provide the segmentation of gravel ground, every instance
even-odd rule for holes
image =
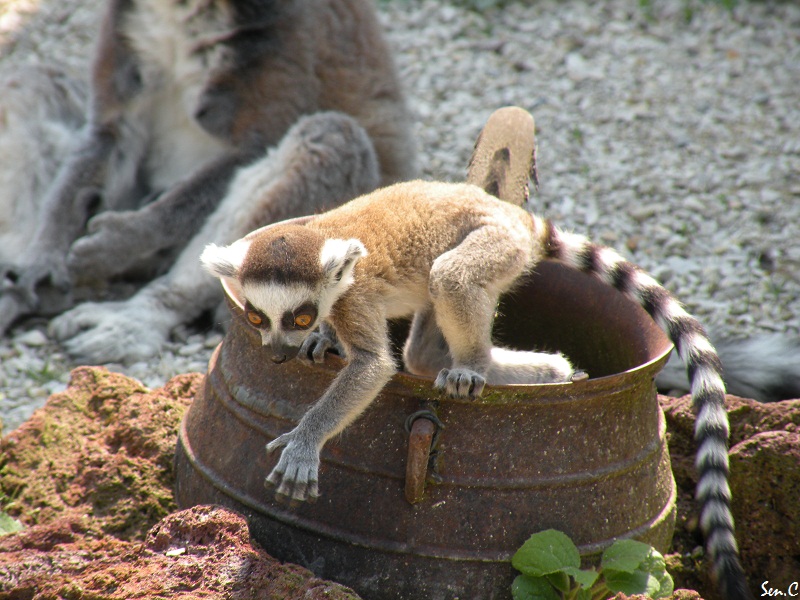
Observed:
[[[461,181],[475,136],[494,108],[509,104],[521,105],[535,115],[538,132],[540,188],[532,207],[562,225],[615,247],[658,277],[719,336],[740,337],[775,331],[794,337],[800,328],[800,245],[796,244],[800,208],[800,6],[789,2],[740,2],[733,11],[699,0],[659,0],[650,11],[629,0],[541,0],[516,3],[479,13],[443,1],[389,0],[379,5],[415,115],[424,178]],[[0,1],[0,67],[54,57],[69,69],[82,74],[90,49],[97,2],[45,0],[33,15],[34,1]],[[72,364],[47,336],[44,321],[31,321],[15,329],[0,345],[0,414],[7,431],[16,427],[53,392],[65,387]],[[153,387],[179,372],[203,371],[220,332],[179,331],[163,353],[146,364],[110,365]]]

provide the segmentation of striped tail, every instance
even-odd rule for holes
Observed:
[[[722,366],[715,350],[698,320],[689,314],[671,294],[652,277],[611,249],[591,242],[583,236],[562,231],[547,221],[534,217],[536,230],[542,232],[545,257],[559,261],[575,269],[595,276],[642,306],[671,339],[688,371],[694,410],[696,415],[695,438],[698,447],[696,465],[699,474],[696,496],[700,506],[700,523],[712,563],[714,575],[722,597],[727,600],[752,599],[738,556],[731,505],[731,494],[728,482],[729,469],[728,454],[729,423],[725,403],[725,388],[722,377]]]

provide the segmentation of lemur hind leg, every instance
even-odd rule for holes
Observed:
[[[403,351],[403,358],[405,369],[413,374],[431,377],[436,377],[441,370],[451,367],[452,363],[447,343],[441,331],[437,325],[433,307],[432,305],[415,313]]]
[[[486,377],[487,383],[494,385],[549,383],[567,379],[572,372],[572,365],[560,354],[554,354],[513,350],[493,346],[491,350],[491,364]],[[452,362],[447,342],[436,323],[433,307],[430,306],[414,315],[408,337],[403,352],[405,370],[415,374],[435,378],[442,369],[450,369]]]
[[[513,256],[519,252],[503,244],[502,232],[496,228],[484,227],[471,232],[461,244],[438,257],[430,270],[429,287],[437,323],[448,345],[453,361],[450,369],[442,369],[433,384],[453,397],[478,397],[482,392],[491,362],[491,330],[494,309],[500,294],[522,271],[526,262],[524,256]],[[486,252],[486,246],[494,247],[491,253]]]
[[[434,385],[454,397],[474,398],[480,395],[486,383],[524,383],[568,381],[574,370],[562,355],[531,353],[517,353],[510,350],[494,348],[490,337],[494,313],[500,294],[510,288],[531,262],[530,237],[520,228],[504,226],[502,228],[489,225],[473,230],[460,245],[436,258],[431,270],[429,284],[437,324],[447,342],[452,360],[452,366],[439,372]]]
[[[494,112],[479,135],[469,164],[467,180],[499,198],[520,206],[528,200],[530,179],[536,182],[535,131],[534,118],[526,111],[518,107],[505,107]],[[561,354],[556,355],[492,348],[490,367],[486,377],[488,383],[496,385],[521,383],[528,384],[562,381],[573,368]],[[404,350],[405,369],[415,374],[434,377],[443,369],[448,369],[452,363],[446,340],[438,327],[432,306],[415,314]]]

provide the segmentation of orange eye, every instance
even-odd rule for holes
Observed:
[[[296,326],[303,328],[307,328],[311,324],[313,319],[310,315],[306,314],[302,314],[296,316],[294,321]]]
[[[248,311],[246,316],[249,322],[254,326],[258,326],[262,324],[263,320],[258,314],[252,311]]]

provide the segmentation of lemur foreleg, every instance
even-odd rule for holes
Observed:
[[[319,498],[318,484],[319,456],[324,443],[351,423],[375,397],[390,379],[395,369],[388,346],[376,351],[371,351],[355,348],[348,349],[348,362],[322,397],[312,406],[293,430],[278,437],[267,445],[268,453],[283,448],[279,461],[267,478],[267,483],[277,486],[276,494],[288,496],[297,501]]]

